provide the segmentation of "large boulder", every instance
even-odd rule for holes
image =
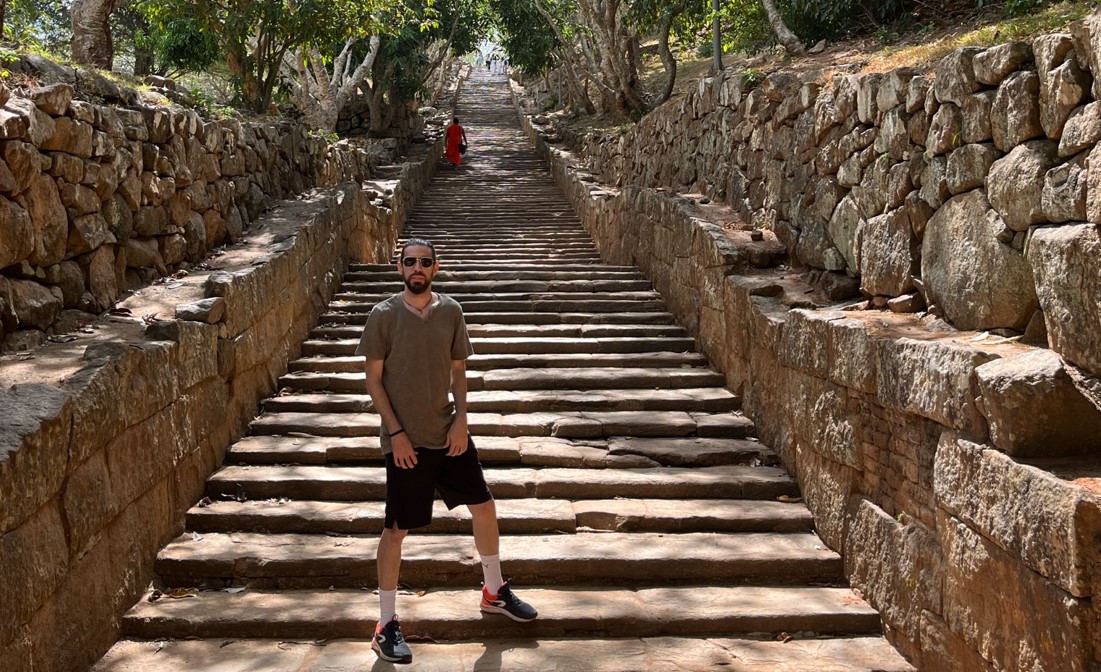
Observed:
[[[1096,453],[1101,449],[1101,411],[1077,388],[1057,354],[1048,349],[1037,349],[1020,356],[1003,358],[980,366],[976,370],[983,401],[982,406],[990,428],[991,440],[996,447],[1015,457],[1055,457],[1069,455]]]
[[[1000,242],[998,236],[1006,227],[998,213],[991,209],[986,196],[977,190],[951,198],[929,221],[923,238],[921,268],[928,301],[940,308],[953,325],[962,329],[1025,328],[1038,305],[1031,269],[1023,256],[1011,247]]]
[[[1058,164],[1056,145],[1052,141],[1036,140],[1016,147],[1005,156],[993,163],[986,181],[987,192],[991,203],[1001,216],[1007,226],[1015,231],[1026,231],[1030,225],[1045,222],[1042,199],[1047,172]]]
[[[1047,320],[1049,339],[1053,349],[1069,361],[1097,376],[1101,376],[1101,315],[1101,234],[1095,224],[1079,224],[1038,228],[1033,231],[1027,250],[1027,258],[1034,274],[1037,294]]]

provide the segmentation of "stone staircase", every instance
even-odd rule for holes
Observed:
[[[636,269],[605,265],[575,215],[515,125],[504,81],[479,72],[464,95],[463,122],[473,143],[467,164],[455,172],[444,166],[408,221],[406,232],[435,242],[442,265],[435,287],[463,304],[476,354],[468,361],[470,426],[499,506],[503,568],[521,595],[540,610],[540,619],[526,624],[478,612],[479,569],[466,510],[447,511],[438,503],[433,525],[405,541],[398,609],[418,670],[596,671],[703,670],[912,670],[881,636],[879,615],[844,585],[842,559],[823,545],[793,482],[767,447],[752,439],[752,423],[737,413],[738,402],[663,306],[662,299]],[[384,477],[377,437],[379,421],[365,392],[362,360],[352,353],[372,304],[401,289],[393,265],[353,266],[334,301],[245,438],[231,448],[226,465],[209,479],[206,498],[187,514],[187,531],[161,551],[155,564],[164,597],[140,602],[124,619],[124,636],[94,670],[323,670],[390,669],[370,652],[369,638],[378,615],[374,555],[383,518]]]

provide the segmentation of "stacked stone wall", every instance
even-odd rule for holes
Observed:
[[[849,581],[882,613],[887,635],[922,670],[1092,670],[1101,665],[1101,611],[1093,601],[1101,575],[1101,488],[1095,461],[1101,450],[1101,347],[1094,342],[1101,323],[1101,258],[1094,251],[1099,227],[1089,215],[1091,142],[1040,171],[994,170],[1014,152],[994,136],[998,115],[1022,106],[1056,116],[1039,73],[1049,43],[1061,44],[1055,68],[1074,73],[1073,82],[1101,69],[1100,18],[1092,17],[1068,35],[1039,38],[1035,43],[953,53],[931,73],[901,72],[848,76],[824,85],[775,74],[747,93],[739,76],[702,81],[697,91],[654,112],[620,138],[586,136],[571,146],[569,131],[520,110],[523,124],[609,263],[638,264],[743,401],[743,409],[798,480],[824,542],[844,554]],[[987,194],[1058,184],[1058,166],[1075,168],[1072,221],[1058,224],[1052,216],[1010,228],[1023,203],[1007,206]],[[898,312],[854,304],[812,302],[812,281],[824,275],[854,279],[869,298],[930,297],[934,312]],[[981,178],[937,178],[937,167],[987,144],[993,152]],[[970,142],[951,148],[925,147],[938,112],[957,117]],[[1087,115],[1092,84],[1084,82],[1082,96],[1059,94],[1068,119]],[[1051,338],[1028,346],[1016,338],[1034,320],[1039,304]],[[1032,95],[998,93],[1015,72],[1038,78]],[[993,128],[974,131],[971,106],[988,98]],[[767,227],[751,232],[728,222],[740,209],[742,218]],[[732,203],[725,210],[703,202],[700,194]],[[1038,140],[1057,156],[1062,138]],[[950,278],[942,295],[928,285]]]
[[[51,139],[65,126],[94,139],[97,150],[77,162],[103,179],[105,169],[120,179],[86,228],[63,199],[78,183],[49,173],[77,154],[27,139],[27,120],[48,125],[41,109],[20,101],[3,109],[4,146],[26,153],[45,196],[18,190],[0,195],[0,204],[19,216],[0,220],[0,254],[7,254],[0,289],[23,283],[40,287],[62,306],[67,305],[49,283],[50,269],[70,261],[79,267],[90,257],[91,275],[80,275],[86,302],[115,307],[83,330],[22,355],[7,355],[0,372],[0,570],[5,592],[0,604],[0,670],[84,670],[117,639],[121,616],[148,588],[158,548],[183,530],[183,513],[202,497],[205,479],[220,465],[229,445],[241,436],[327,305],[350,261],[388,261],[406,216],[434,172],[443,150],[438,134],[427,144],[413,145],[406,163],[376,167],[374,158],[354,150],[329,147],[288,124],[201,123],[190,111],[157,109],[131,115],[120,133],[112,134],[105,121],[126,113],[67,100],[72,91],[54,86],[42,95],[62,96],[68,109],[53,108]],[[235,243],[170,279],[119,297],[122,287],[173,270],[176,263],[200,260],[211,244]],[[128,181],[139,208],[117,220],[108,202],[118,201]],[[97,295],[96,255],[104,255],[107,293]],[[146,246],[156,265],[146,266],[129,253],[134,246]],[[62,205],[53,218],[41,216],[39,197]],[[0,307],[20,306],[0,293]],[[313,183],[333,185],[299,194]],[[50,330],[48,319],[28,327]],[[182,201],[186,214],[171,214]],[[208,229],[211,220],[228,225]]]
[[[284,199],[313,187],[371,178],[380,156],[342,144],[329,146],[324,139],[311,136],[303,125],[282,121],[203,120],[194,110],[177,107],[114,107],[74,99],[74,86],[61,81],[17,96],[0,84],[0,342],[9,350],[30,348],[83,319],[76,311],[93,314],[108,310],[122,293],[200,263],[215,247],[236,242],[272,199]]]

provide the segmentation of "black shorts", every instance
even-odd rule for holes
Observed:
[[[438,492],[449,510],[461,505],[477,505],[491,500],[492,496],[486,483],[475,445],[470,439],[467,450],[460,456],[448,458],[446,449],[416,448],[417,464],[411,469],[398,468],[395,464],[392,454],[386,454],[386,473],[387,483],[385,513],[385,527],[390,530],[396,524],[399,529],[407,530],[425,526],[431,523],[435,493]]]

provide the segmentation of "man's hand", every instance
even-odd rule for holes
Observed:
[[[392,455],[396,466],[405,469],[412,469],[417,463],[417,458],[416,453],[407,434],[402,433],[391,438]]]
[[[468,427],[466,419],[460,416],[455,419],[448,431],[447,444],[447,456],[452,457],[460,456],[467,450],[468,444]]]

